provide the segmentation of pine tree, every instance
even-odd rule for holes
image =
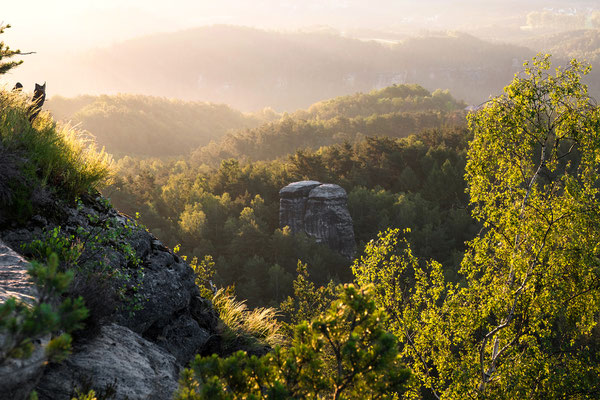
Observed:
[[[2,40],[0,43],[0,75],[4,74],[13,68],[17,67],[18,65],[22,64],[23,60],[13,61],[1,61],[4,59],[9,59],[17,55],[21,54],[21,50],[11,50],[9,46],[6,46]],[[10,25],[0,25],[0,34],[4,33],[4,29],[10,28]]]

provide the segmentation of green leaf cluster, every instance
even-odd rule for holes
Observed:
[[[449,284],[444,278],[441,266],[433,261],[420,266],[398,231],[390,231],[380,237],[353,268],[356,278],[361,284],[372,283],[381,288],[375,301],[390,314],[390,328],[399,336],[403,357],[419,382],[410,393],[412,398],[462,399],[467,398],[498,399],[597,398],[600,388],[600,327],[600,272],[597,253],[600,240],[600,110],[589,97],[582,78],[590,69],[574,60],[568,68],[550,74],[550,56],[539,56],[505,90],[505,94],[490,101],[482,110],[470,115],[469,120],[474,136],[469,148],[466,175],[474,217],[481,221],[484,229],[468,245],[460,270],[462,280]]]

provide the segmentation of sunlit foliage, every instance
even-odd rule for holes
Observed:
[[[340,289],[340,295],[328,310],[309,322],[305,321],[296,326],[293,342],[289,347],[278,347],[263,357],[249,356],[243,351],[223,360],[215,356],[204,358],[198,356],[189,369],[183,373],[176,399],[242,399],[251,398],[274,399],[302,398],[319,399],[393,399],[404,392],[410,373],[402,364],[398,354],[396,338],[384,329],[385,316],[370,298],[369,293],[349,285]],[[333,369],[328,370],[323,355],[326,351],[334,355]]]
[[[544,56],[535,59],[506,89],[505,94],[492,100],[480,111],[469,117],[474,136],[469,149],[466,175],[474,216],[482,222],[484,229],[469,245],[460,272],[465,280],[454,285],[444,279],[440,265],[434,262],[420,267],[404,241],[399,241],[397,232],[390,232],[372,247],[354,268],[358,281],[384,285],[377,302],[389,312],[393,329],[402,343],[404,357],[423,387],[415,387],[414,397],[455,398],[534,399],[561,398],[596,399],[599,391],[599,354],[600,276],[598,268],[600,232],[598,195],[600,159],[600,113],[580,80],[589,69],[574,60],[569,68],[550,74],[550,57]]]

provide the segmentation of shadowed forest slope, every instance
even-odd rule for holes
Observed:
[[[356,143],[368,136],[382,136],[396,138],[406,137],[426,129],[461,126],[465,124],[465,103],[458,101],[446,91],[438,90],[432,93],[417,85],[395,85],[366,93],[357,93],[315,103],[306,110],[300,110],[292,114],[284,114],[280,120],[266,123],[256,128],[241,130],[229,133],[219,142],[212,142],[193,151],[191,161],[196,164],[218,165],[222,160],[233,158],[252,161],[270,160],[290,154],[303,149],[317,149],[321,147],[343,142]]]
[[[207,144],[212,140],[218,140],[230,130],[254,127],[279,116],[268,109],[260,113],[245,114],[222,104],[201,103],[138,95],[119,94],[112,96],[81,96],[69,99],[57,96],[48,101],[47,106],[56,119],[78,124],[96,137],[96,141],[116,157],[127,155],[149,157],[166,157],[186,154],[193,148]]]

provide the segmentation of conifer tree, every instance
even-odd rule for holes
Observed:
[[[23,60],[13,61],[3,61],[3,59],[9,59],[13,57],[21,54],[21,50],[13,50],[2,41],[0,41],[0,75],[4,74],[13,68],[17,67],[18,65],[22,64]],[[5,29],[10,28],[10,25],[0,25],[0,34],[4,33]]]

